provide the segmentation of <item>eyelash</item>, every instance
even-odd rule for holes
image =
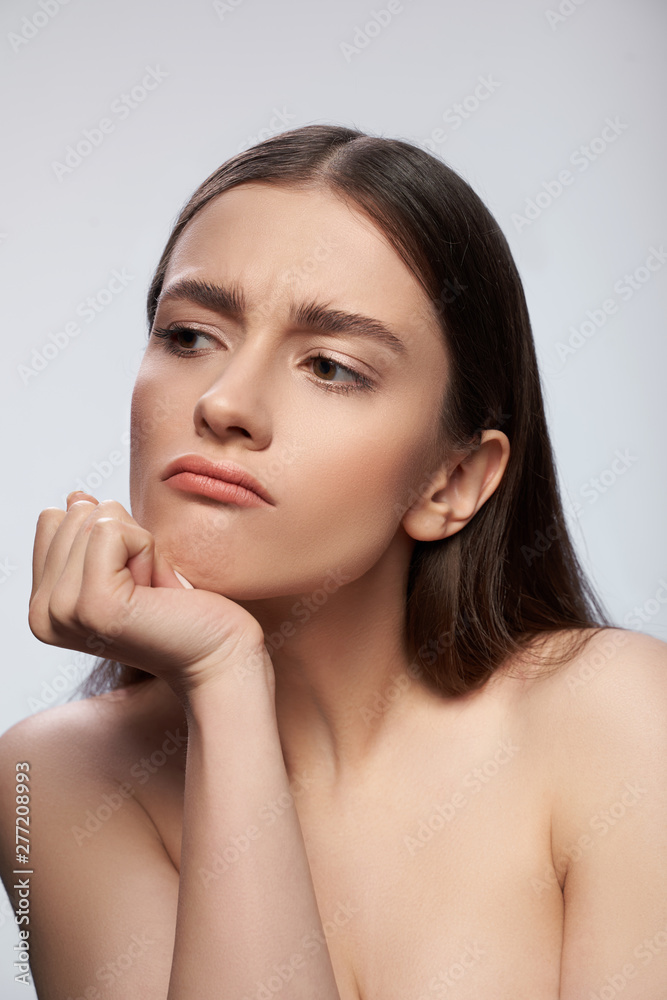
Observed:
[[[331,357],[319,353],[312,356],[307,360],[312,361],[320,359],[324,360],[354,377],[355,383],[328,383],[321,379],[315,380],[328,391],[345,392],[360,390],[375,390],[374,383],[367,377],[358,371],[342,364]],[[178,357],[186,357],[190,355],[196,355],[198,351],[180,349],[175,345],[174,336],[183,333],[193,334],[203,337],[208,337],[209,335],[200,331],[184,326],[174,326],[168,329],[154,328],[152,334],[163,341],[164,347],[167,351]]]

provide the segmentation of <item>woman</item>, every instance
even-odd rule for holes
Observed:
[[[44,509],[36,531],[29,624],[41,641],[101,655],[81,701],[42,712],[9,729],[1,740],[4,812],[15,811],[15,764],[28,764],[31,815],[29,952],[39,997],[368,999],[447,996],[480,1000],[578,1000],[611,996],[663,1000],[667,992],[665,821],[665,643],[612,627],[577,564],[559,498],[530,325],[520,279],[499,226],[467,184],[437,159],[410,144],[335,126],[313,125],[283,133],[233,157],[205,181],[180,214],[148,292],[149,340],[132,397],[131,516],[117,501],[70,493],[66,510]],[[2,877],[19,906],[13,828],[2,827]]]

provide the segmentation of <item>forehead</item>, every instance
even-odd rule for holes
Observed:
[[[168,266],[163,287],[184,277],[242,286],[249,313],[272,302],[278,310],[283,301],[309,298],[351,311],[364,312],[400,329],[406,341],[416,337],[442,344],[442,336],[433,304],[419,282],[374,222],[349,200],[321,187],[294,187],[250,181],[223,192],[197,213],[178,240]]]

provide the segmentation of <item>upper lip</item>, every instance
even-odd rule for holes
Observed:
[[[191,472],[239,485],[253,492],[270,504],[274,505],[274,501],[268,492],[254,476],[236,463],[229,461],[213,461],[197,454],[188,454],[179,457],[169,463],[162,476],[162,481],[180,472]]]

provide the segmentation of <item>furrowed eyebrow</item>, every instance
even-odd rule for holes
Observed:
[[[289,320],[296,326],[316,329],[323,333],[337,333],[363,336],[373,340],[398,355],[405,355],[407,351],[404,342],[395,335],[387,325],[376,319],[359,314],[331,308],[315,302],[292,304]],[[246,304],[242,291],[237,285],[223,286],[194,279],[183,278],[171,284],[161,292],[158,304],[164,301],[182,300],[196,303],[219,313],[239,317],[245,312]]]
[[[239,287],[235,285],[226,287],[195,279],[184,278],[174,282],[161,292],[158,303],[169,300],[181,300],[193,302],[218,312],[237,316],[242,314],[245,308],[245,302],[243,294]]]
[[[402,355],[407,353],[405,345],[386,325],[379,320],[356,313],[349,313],[343,310],[333,309],[311,301],[292,308],[290,318],[295,325],[313,328],[325,333],[339,333],[363,336],[370,338],[397,354]]]

